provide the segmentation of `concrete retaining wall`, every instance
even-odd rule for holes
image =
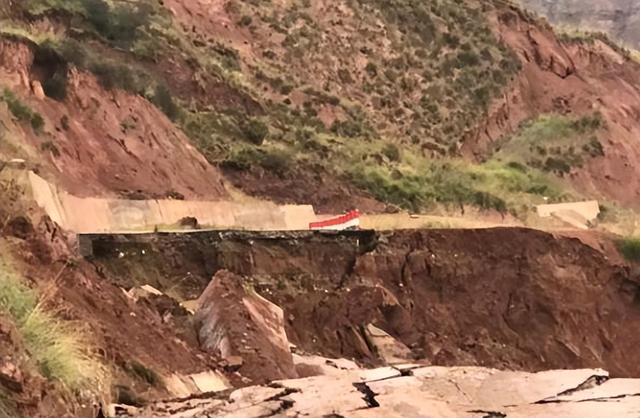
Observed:
[[[537,212],[540,217],[549,217],[555,214],[571,211],[577,214],[588,221],[596,219],[600,212],[599,204],[598,201],[585,201],[583,202],[578,202],[542,205],[537,206]]]
[[[260,202],[247,204],[224,201],[139,200],[129,200],[94,198],[80,198],[62,191],[34,173],[30,171],[29,179],[33,195],[36,201],[54,221],[66,229],[78,233],[144,232],[153,231],[156,227],[160,230],[170,229],[184,217],[194,217],[203,228],[253,230],[259,231],[280,230],[307,230],[310,222],[317,220],[312,205],[277,205],[267,202]]]

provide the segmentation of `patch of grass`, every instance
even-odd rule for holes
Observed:
[[[269,133],[269,128],[265,123],[258,119],[251,118],[241,124],[241,130],[246,139],[252,143],[258,145],[262,144]]]
[[[24,122],[28,122],[35,132],[41,132],[44,127],[44,120],[40,114],[34,111],[25,104],[14,94],[10,90],[5,88],[0,99],[6,103],[11,113],[19,120]]]
[[[487,210],[495,210],[503,214],[515,207],[520,200],[519,195],[538,196],[539,201],[543,196],[550,195],[554,197],[559,195],[552,184],[535,173],[527,173],[508,166],[488,165],[473,166],[457,161],[427,163],[414,172],[397,169],[391,169],[367,164],[359,165],[350,170],[351,179],[356,185],[369,191],[379,199],[393,203],[405,209],[420,212],[437,204],[456,207],[471,206]]]
[[[627,238],[622,238],[616,241],[617,247],[623,256],[627,261],[636,262],[640,261],[640,237],[625,237]]]
[[[604,156],[605,150],[598,138],[598,132],[606,126],[601,114],[596,113],[578,118],[572,118],[556,114],[544,115],[523,124],[518,133],[498,145],[492,158],[498,161],[518,164],[556,174],[560,176],[567,174],[575,167],[580,167],[590,159]]]
[[[0,309],[9,315],[14,321],[24,340],[28,352],[39,368],[41,374],[49,379],[61,381],[69,389],[95,389],[96,385],[103,383],[106,375],[98,360],[92,355],[79,330],[74,324],[61,320],[45,310],[39,300],[37,293],[23,284],[15,275],[6,270],[5,266],[0,266]]]
[[[358,143],[345,139],[331,138],[333,155],[327,158],[335,165],[358,187],[368,191],[377,198],[414,212],[423,212],[442,206],[464,211],[464,207],[474,207],[486,210],[493,210],[503,213],[510,212],[516,216],[523,215],[534,205],[547,201],[558,202],[570,197],[562,191],[566,189],[557,180],[540,170],[534,169],[518,163],[507,163],[492,161],[481,164],[474,164],[457,158],[437,160],[427,159],[410,146],[406,146],[400,160],[394,160],[385,155],[387,151],[387,140],[374,140],[368,143]],[[338,152],[349,157],[339,156]]]

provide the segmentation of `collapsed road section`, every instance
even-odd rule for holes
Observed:
[[[355,359],[360,365],[386,365],[389,358],[447,366],[466,365],[533,371],[561,368],[603,367],[618,377],[640,375],[639,335],[629,332],[640,320],[640,282],[629,267],[615,263],[601,252],[573,238],[559,237],[540,231],[517,228],[479,230],[423,230],[376,233],[366,231],[266,233],[206,232],[187,234],[109,235],[80,236],[96,268],[125,290],[148,284],[188,307],[214,282],[228,298],[248,289],[282,309],[287,339],[300,351],[335,358]],[[265,381],[276,372],[256,367],[241,367],[239,373],[256,381]],[[375,338],[388,334],[398,342],[387,353],[375,344]],[[255,362],[245,359],[244,364],[269,364],[263,353],[247,351],[234,354],[261,357]],[[234,334],[234,322],[219,328],[230,334],[229,341],[244,340],[243,333]],[[294,368],[277,371],[278,378],[299,378],[299,371]]]

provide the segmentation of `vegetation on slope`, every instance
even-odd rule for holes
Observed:
[[[5,88],[0,96],[0,100],[6,103],[10,111],[14,117],[23,122],[28,122],[33,129],[37,132],[41,131],[44,126],[44,121],[41,115],[32,110],[18,99],[10,90]]]
[[[583,166],[590,159],[604,156],[604,149],[598,137],[599,130],[604,129],[604,120],[600,114],[596,113],[590,116],[575,118],[552,114],[541,116],[524,124],[519,132],[505,142],[502,146],[498,146],[493,158],[498,161],[505,162],[514,167],[526,166],[561,176],[568,174],[572,169]]]
[[[408,113],[413,121],[405,133],[415,142],[431,141],[453,151],[462,142],[466,130],[472,128],[486,111],[492,98],[499,94],[519,68],[520,63],[505,45],[497,41],[490,29],[484,13],[491,7],[489,3],[447,0],[436,2],[426,2],[418,0],[400,0],[386,1],[380,0],[372,2],[359,1],[365,11],[372,6],[378,9],[389,27],[396,30],[399,35],[394,45],[398,55],[389,60],[369,61],[371,65],[382,70],[371,73],[368,82],[380,95],[381,100],[390,97],[399,102],[393,111]],[[421,97],[416,101],[411,101],[409,106],[401,102],[415,92]]]
[[[84,389],[96,389],[96,385],[102,383],[106,376],[104,371],[99,362],[91,353],[85,340],[76,326],[70,323],[64,322],[45,310],[36,292],[23,284],[5,265],[0,265],[0,311],[12,319],[21,335],[31,360],[36,364],[41,374],[49,379],[61,382],[68,388],[73,390]]]
[[[3,32],[35,42],[36,61],[50,69],[43,86],[47,95],[57,100],[65,100],[68,69],[73,66],[93,72],[106,88],[119,88],[144,96],[176,122],[212,164],[243,171],[263,169],[284,177],[308,170],[352,184],[381,200],[417,212],[440,204],[462,209],[466,205],[517,213],[532,203],[567,199],[573,192],[557,177],[603,153],[594,133],[601,126],[571,126],[582,122],[550,116],[531,122],[486,163],[474,165],[460,161],[457,148],[487,111],[490,101],[502,91],[519,69],[519,59],[491,33],[486,15],[495,6],[490,2],[444,0],[426,3],[418,0],[373,1],[345,0],[345,14],[330,6],[319,15],[310,1],[293,1],[283,4],[230,0],[224,11],[257,42],[271,34],[281,34],[283,41],[259,50],[261,56],[248,64],[239,52],[213,39],[204,39],[180,28],[170,13],[154,1],[54,0],[28,0],[9,16]],[[190,76],[200,82],[199,88],[187,88],[163,69],[173,62],[173,71],[194,71]],[[35,31],[26,21],[47,19],[66,29],[47,34]],[[218,100],[218,94],[201,96],[196,91],[216,88],[226,86],[220,96],[237,95],[233,100]],[[342,42],[342,34],[348,33],[352,41]]]
[[[640,238],[634,237],[628,237],[619,239],[616,243],[619,250],[623,256],[627,261],[636,262],[640,261]]]

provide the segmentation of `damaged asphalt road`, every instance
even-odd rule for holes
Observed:
[[[607,372],[597,369],[551,371],[536,373],[505,371],[475,367],[427,367],[407,365],[401,369],[389,367],[370,370],[344,370],[339,374],[281,381],[267,386],[256,386],[239,389],[224,398],[213,396],[161,402],[139,409],[120,410],[119,416],[136,418],[221,417],[229,418],[288,417],[404,417],[475,417],[523,417],[578,416],[583,418],[608,416],[623,417],[637,417],[640,410],[640,379],[609,379]]]

